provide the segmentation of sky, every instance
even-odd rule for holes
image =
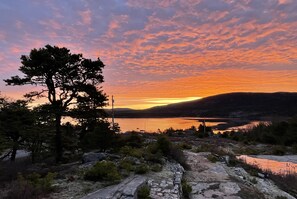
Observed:
[[[72,53],[82,53],[84,57],[93,59],[100,58],[106,66],[103,72],[105,80],[102,88],[110,98],[114,94],[116,107],[127,107],[137,109],[147,108],[153,106],[196,99],[218,94],[232,92],[297,92],[297,0],[62,0],[1,0],[0,7],[0,90],[2,95],[14,98],[19,98],[34,87],[16,87],[6,86],[2,79],[6,79],[13,75],[20,75],[19,68],[21,55],[28,55],[31,49],[43,47],[47,44],[69,48]]]

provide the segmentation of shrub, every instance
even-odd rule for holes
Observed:
[[[86,180],[97,181],[103,180],[108,181],[117,181],[121,179],[121,177],[118,171],[116,166],[113,162],[107,161],[100,161],[102,162],[97,162],[93,167],[86,172],[84,177]]]
[[[170,152],[169,157],[170,157],[176,161],[180,164],[186,169],[190,168],[189,167],[186,162],[186,158],[182,150],[177,147],[174,145],[172,145],[170,149]]]
[[[253,184],[257,184],[257,181],[255,177],[250,180]]]
[[[178,145],[181,149],[189,150],[192,149],[192,146],[189,144],[185,142],[181,143]]]
[[[272,149],[272,154],[275,155],[282,155],[280,156],[285,155],[286,151],[285,147],[283,146],[274,146]]]
[[[218,158],[215,156],[211,154],[209,154],[208,156],[207,154],[207,158],[210,162],[214,163],[218,161]]]
[[[169,155],[171,146],[172,144],[169,140],[167,136],[163,135],[162,135],[158,138],[157,142],[157,146],[158,150],[159,150],[165,155]]]
[[[138,190],[137,195],[138,199],[149,199],[152,198],[148,195],[150,195],[150,188],[147,186],[143,186]]]
[[[156,145],[157,143],[157,146],[158,150],[162,152],[164,156],[168,157],[173,159],[179,163],[185,168],[188,168],[188,166],[186,163],[186,157],[185,157],[183,152],[180,148],[175,145],[172,144],[169,140],[167,136],[161,135],[158,139]]]
[[[137,174],[144,174],[148,172],[149,171],[149,167],[145,164],[141,164],[137,166],[136,165],[135,172]]]
[[[52,191],[53,191],[52,183],[54,178],[56,174],[52,173],[48,173],[45,177],[41,177],[40,175],[36,173],[31,173],[33,174],[29,175],[25,178],[23,175],[19,174],[16,182],[14,182],[12,188],[8,194],[7,197],[9,199],[30,199],[39,198],[48,194]]]
[[[133,132],[131,133],[126,137],[125,141],[126,145],[133,147],[140,148],[142,146],[143,140],[142,136],[138,133],[137,132]]]
[[[208,152],[212,150],[213,148],[213,146],[209,144],[202,144],[198,146],[195,151],[196,153],[203,152]]]
[[[144,152],[143,156],[145,160],[153,163],[157,163],[162,164],[163,162],[162,156],[163,157],[161,152],[157,152],[154,154],[152,153],[148,150]]]
[[[160,164],[154,164],[151,166],[151,170],[155,172],[159,172],[162,171],[162,165]]]
[[[131,157],[141,158],[143,154],[143,151],[142,150],[137,148],[133,148],[129,146],[125,146],[120,149],[120,153],[127,156],[133,156]]]
[[[182,184],[182,191],[184,198],[188,198],[186,199],[190,198],[190,193],[192,192],[192,188],[187,182],[185,179],[182,179],[181,186]]]
[[[121,160],[119,164],[119,168],[123,169],[129,172],[134,170],[134,168],[132,162],[132,161],[126,159],[122,159],[124,160]]]
[[[112,127],[108,121],[101,121],[97,123],[96,123],[94,128],[92,131],[88,132],[83,136],[81,141],[81,145],[84,150],[96,149],[100,148],[100,149],[105,151],[106,150],[114,147],[116,142],[117,137]]]

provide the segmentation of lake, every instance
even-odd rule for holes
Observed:
[[[214,127],[218,125],[219,124],[225,124],[224,120],[227,120],[224,118],[209,118],[187,117],[180,117],[178,118],[115,118],[115,122],[118,123],[121,129],[121,132],[131,131],[133,130],[137,131],[154,132],[158,132],[158,130],[163,131],[171,127],[175,129],[186,129],[192,127],[190,126],[195,126],[196,128],[203,123],[198,121],[201,120],[205,119],[206,121],[206,126]]]
[[[262,154],[261,158],[244,155],[243,155],[236,157],[239,159],[250,165],[255,166],[261,169],[262,170],[268,170],[272,172],[272,173],[284,175],[289,174],[297,174],[297,165],[296,160],[297,162],[297,156],[291,156],[293,157],[287,156],[266,156],[267,158],[263,155]],[[282,159],[285,161],[277,161],[280,160]]]

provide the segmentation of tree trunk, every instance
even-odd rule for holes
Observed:
[[[14,143],[11,156],[10,161],[13,161],[11,162],[15,161],[16,153],[17,153],[18,145],[17,143]]]
[[[56,143],[55,142],[56,146],[56,162],[58,163],[62,161],[63,148],[62,147],[62,142],[61,125],[61,115],[57,114],[56,115],[56,135],[55,139]]]

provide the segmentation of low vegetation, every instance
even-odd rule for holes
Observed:
[[[257,142],[276,145],[291,146],[295,146],[297,143],[297,117],[293,117],[287,121],[277,122],[265,123],[261,123],[249,129],[244,130],[227,132],[223,135],[221,136],[226,137],[237,141],[250,142]]]
[[[121,176],[118,170],[118,169],[114,163],[109,161],[100,161],[102,162],[97,162],[93,167],[86,171],[84,178],[87,180],[96,181],[105,180],[103,181],[115,182],[120,180],[121,178]]]
[[[191,191],[192,193],[192,188],[185,179],[184,180],[183,178],[181,183],[183,196],[185,199],[189,199],[190,197]]]
[[[42,177],[38,174],[37,173],[33,173],[24,177],[22,174],[19,174],[17,180],[11,184],[11,188],[8,194],[5,198],[10,199],[35,199],[44,197],[54,190],[52,186],[53,180],[56,174],[52,173],[48,173],[46,176]]]
[[[150,194],[150,190],[149,186],[145,185],[145,186],[140,187],[137,193],[137,198],[140,199],[151,199]]]

